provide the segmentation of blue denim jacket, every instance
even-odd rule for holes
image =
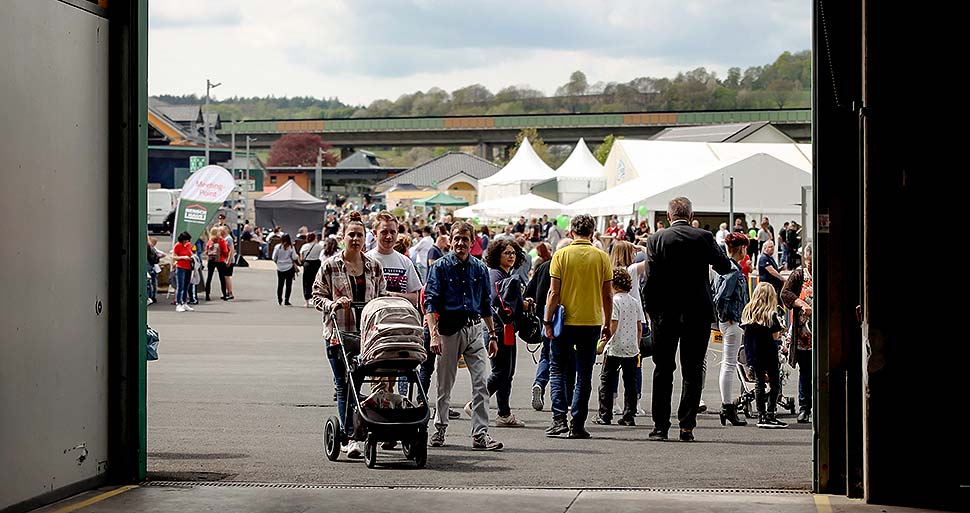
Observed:
[[[425,312],[448,313],[462,313],[469,316],[478,315],[484,317],[491,316],[488,269],[478,258],[470,257],[462,263],[452,251],[436,261],[429,269],[424,298]]]
[[[714,304],[718,321],[723,322],[733,321],[740,324],[743,307],[749,302],[749,294],[746,280],[737,262],[731,260],[732,271],[724,275],[716,275],[714,283]]]

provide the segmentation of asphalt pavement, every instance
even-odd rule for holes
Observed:
[[[537,412],[531,408],[531,388],[535,366],[532,355],[520,344],[511,402],[514,413],[528,425],[524,428],[490,428],[491,435],[507,445],[503,452],[472,451],[468,417],[452,421],[446,447],[429,449],[427,469],[416,470],[399,450],[379,451],[378,462],[388,465],[369,471],[360,460],[329,462],[323,454],[322,435],[325,418],[336,413],[331,373],[321,339],[321,314],[304,306],[299,282],[295,283],[292,308],[276,305],[276,273],[260,262],[259,268],[236,268],[234,280],[235,301],[218,300],[198,305],[195,312],[176,313],[163,292],[158,303],[148,307],[149,324],[160,333],[159,360],[148,363],[148,469],[150,479],[170,481],[229,481],[331,485],[553,488],[691,488],[808,490],[811,484],[812,433],[809,425],[795,424],[792,416],[783,417],[791,426],[784,430],[760,430],[751,423],[745,427],[721,426],[716,413],[720,408],[717,374],[720,346],[712,345],[709,355],[704,399],[711,409],[700,416],[694,443],[648,441],[649,417],[637,417],[637,427],[588,425],[592,440],[553,439],[543,436],[550,417],[547,392],[545,412]],[[471,396],[467,372],[461,369],[452,397],[458,410]],[[643,405],[649,409],[653,365],[644,362]],[[675,380],[674,402],[680,394],[680,377]],[[791,375],[789,390],[794,391],[797,375]],[[596,409],[595,389],[589,405]],[[599,365],[594,371],[594,385],[599,377]],[[494,399],[489,413],[494,421]]]

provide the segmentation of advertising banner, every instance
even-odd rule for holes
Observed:
[[[215,217],[218,210],[234,189],[235,182],[231,174],[225,169],[216,165],[209,165],[198,170],[188,178],[182,188],[176,212],[173,234],[174,238],[181,232],[188,231],[194,242]]]

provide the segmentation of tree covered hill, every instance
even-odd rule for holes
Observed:
[[[493,93],[479,83],[449,92],[436,87],[403,95],[395,100],[379,99],[365,107],[348,105],[336,98],[292,97],[234,97],[211,101],[210,106],[226,119],[288,119],[424,116],[528,114],[606,112],[809,108],[811,100],[811,51],[806,50],[795,53],[783,52],[773,63],[744,69],[730,68],[724,78],[702,68],[680,73],[674,78],[637,77],[627,82],[589,83],[583,71],[576,71],[550,97],[528,86],[512,85]],[[158,99],[171,104],[198,104],[203,101],[196,95],[159,95]]]

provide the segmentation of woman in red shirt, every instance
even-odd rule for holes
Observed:
[[[227,291],[226,275],[227,267],[227,259],[229,255],[229,249],[225,239],[223,237],[223,232],[221,228],[217,226],[212,228],[209,233],[210,236],[205,248],[205,252],[208,262],[208,275],[205,284],[205,289],[206,301],[210,301],[211,283],[214,271],[218,271],[222,295],[220,299],[227,300],[229,295]]]
[[[184,231],[177,236],[177,242],[173,248],[173,254],[172,259],[175,263],[176,269],[176,285],[177,289],[176,300],[176,312],[194,311],[194,309],[188,305],[189,296],[188,291],[191,281],[191,275],[192,265],[191,258],[193,251],[191,243],[192,236],[187,232]]]

